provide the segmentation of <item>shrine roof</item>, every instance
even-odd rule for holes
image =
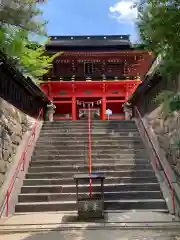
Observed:
[[[109,35],[105,36],[101,35],[103,36],[50,36],[50,42],[45,45],[47,51],[63,51],[68,50],[73,51],[84,50],[88,51],[89,50],[98,51],[103,50],[101,51],[108,50],[112,50],[129,49],[131,48],[131,44],[130,40],[129,35]]]

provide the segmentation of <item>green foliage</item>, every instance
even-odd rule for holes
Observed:
[[[143,50],[147,48],[146,47],[144,44],[134,44],[131,46],[135,49]]]
[[[37,7],[36,0],[23,0],[19,1],[15,0],[6,0],[8,1],[4,1],[4,3],[0,8],[0,23],[2,24],[6,24],[17,27],[21,28],[27,31],[43,35],[46,34],[44,27],[47,23],[47,21],[40,21],[39,16],[43,14],[43,11],[42,11]]]
[[[22,41],[25,39],[27,39],[27,32],[26,32],[22,29],[15,29],[11,26],[10,25],[6,25],[0,28],[0,51],[4,53],[8,57],[13,60],[17,59],[18,60],[23,50],[23,46]]]
[[[178,93],[170,99],[169,104],[171,111],[180,110],[180,93]]]
[[[162,91],[162,92],[158,94],[154,100],[157,104],[162,104],[162,116],[165,117],[166,117],[171,113],[171,109],[169,103],[170,99],[174,96],[174,92],[172,91],[168,91],[169,90],[165,91]]]
[[[164,91],[158,94],[155,98],[155,102],[159,104],[160,104],[166,100],[168,100],[174,96],[174,92],[172,91],[167,90],[165,91]]]
[[[23,66],[22,70],[26,75],[30,74],[33,78],[38,78],[42,76],[47,73],[52,66],[52,60],[58,56],[58,54],[56,54],[52,56],[48,56],[44,55],[45,49],[43,48],[45,47],[40,45],[40,46],[34,48],[34,43],[29,42],[29,44],[28,45],[26,40],[24,43],[23,55],[21,57],[19,62],[21,66]]]
[[[158,104],[162,104],[162,112],[163,117],[167,117],[168,116],[174,111],[180,110],[180,93],[175,94],[173,91],[170,91],[166,90],[168,91],[163,91],[159,94],[156,96],[155,101]]]
[[[141,0],[137,3],[139,14],[137,24],[139,31],[140,37],[148,50],[152,51],[155,56],[161,56],[162,60],[158,70],[164,79],[165,79],[173,85],[177,78],[180,72],[180,0]],[[155,101],[163,104],[162,109],[165,117],[173,111],[180,109],[180,100],[179,93],[171,91],[164,91],[156,97]]]
[[[43,46],[36,42],[29,40],[29,34],[33,33],[37,34],[46,35],[44,28],[47,22],[38,20],[36,19],[43,13],[37,7],[34,0],[30,0],[20,1],[17,6],[14,3],[18,1],[12,0],[14,1],[8,1],[8,3],[0,9],[0,21],[1,25],[0,32],[0,51],[6,55],[10,63],[14,65],[20,70],[27,76],[31,77],[36,80],[42,76],[47,73],[52,66],[52,61],[58,54],[51,56],[45,56],[44,54],[45,50]]]
[[[175,144],[175,148],[176,146],[179,150],[180,148],[180,140],[178,139]]]
[[[180,61],[180,5],[180,1],[174,0],[166,1],[168,0],[142,0],[138,3],[139,15],[137,24],[139,30],[139,34],[143,42],[149,50],[153,52],[156,56],[160,54],[163,56],[163,63],[160,67],[160,71],[162,75],[168,75],[169,78],[174,77],[179,73]]]

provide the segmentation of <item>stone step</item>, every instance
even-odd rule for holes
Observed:
[[[104,122],[100,121],[98,122],[94,120],[92,120],[91,123],[93,125],[101,125],[99,126],[104,125],[134,125],[136,124],[135,121],[119,121],[121,120],[113,121],[106,121]],[[61,125],[59,126],[64,125],[64,126],[81,125],[88,125],[88,118],[87,120],[79,122],[79,121],[64,122],[64,123],[59,121],[51,122],[44,122],[43,126],[48,126]]]
[[[103,128],[111,127],[115,128],[122,127],[137,127],[137,126],[134,122],[126,123],[127,122],[121,123],[109,123],[111,122],[104,124],[99,124],[91,122],[91,127],[97,128],[100,127],[105,127]],[[81,128],[86,127],[88,128],[89,124],[88,121],[80,124],[59,124],[55,123],[51,125],[49,124],[50,125],[45,124],[41,127],[46,128],[51,128],[55,127],[60,128],[66,127],[64,128],[71,128],[76,127],[78,128],[83,127]]]
[[[73,140],[83,141],[87,140],[88,135],[79,136],[77,135],[68,136],[70,135],[61,136],[61,134],[42,134],[44,135],[40,135],[40,138],[39,136],[38,141],[45,140],[50,141],[55,140],[59,141],[63,140],[66,141]],[[141,139],[139,133],[122,133],[122,135],[110,134],[112,135],[106,135],[106,141],[118,140],[125,139],[132,139],[137,138]],[[92,140],[104,140],[104,135],[101,134],[99,135],[92,136]]]
[[[103,120],[98,121],[94,119],[92,119],[91,122],[91,124],[98,125],[116,124],[135,124],[137,123],[133,120],[135,119],[129,120],[123,120],[125,119],[119,120],[121,119],[107,120],[103,121]],[[67,121],[60,121],[48,122],[44,122],[43,126],[44,125],[52,125],[50,126],[55,125],[79,125],[86,124],[88,123],[88,119],[85,119],[81,121],[78,120],[74,121],[75,120]]]
[[[53,132],[70,133],[76,133],[77,131],[77,130],[82,133],[88,133],[89,129],[87,127],[85,128],[81,128],[83,127],[79,128],[76,127],[72,128],[63,128],[65,127],[60,128],[56,127],[52,127],[50,128],[46,127],[41,129],[41,133],[48,132]],[[100,128],[95,127],[97,128],[91,128],[92,132],[92,133],[105,132],[109,133],[112,132],[123,132],[121,131],[126,132],[124,131],[129,132],[130,132],[134,130],[134,131],[138,131],[137,128],[138,127],[128,127],[124,126],[120,128],[105,127],[107,128],[99,127]]]
[[[124,145],[128,145],[132,143],[136,144],[140,143],[139,144],[143,145],[141,138],[124,138],[126,139],[121,138],[117,139],[115,138],[111,140],[109,140],[104,137],[104,140],[103,138],[99,140],[92,138],[92,145],[94,142],[94,145],[98,143],[98,144],[103,146],[104,145],[108,145],[112,143],[119,144],[117,143]],[[43,141],[39,141],[39,138],[36,145],[45,145],[50,143],[55,144],[73,145],[84,145],[84,143],[88,143],[88,138],[83,140],[77,140],[67,139],[67,140],[63,138],[61,139],[56,139],[48,141],[47,141],[46,137]]]
[[[68,150],[72,150],[79,151],[77,150],[83,151],[86,149],[88,149],[88,143],[80,144],[65,144],[62,142],[53,142],[48,144],[38,143],[35,148],[36,151],[41,150],[58,150],[58,151],[63,150],[70,151]],[[113,142],[115,143],[110,142],[112,143],[106,144],[92,143],[91,147],[92,151],[95,150],[104,150],[104,149],[113,151],[120,150],[145,150],[142,144],[140,143],[136,143],[122,144],[118,142]]]
[[[155,176],[155,174],[153,170],[151,169],[136,170],[130,169],[132,170],[127,170],[113,171],[109,170],[103,171],[104,175],[110,177],[126,177],[130,176],[137,177],[148,177],[150,178]],[[77,174],[77,171],[73,171],[75,172],[34,172],[36,173],[28,172],[26,175],[26,179],[41,179],[45,178],[45,179],[49,178],[53,179],[62,178],[73,178],[74,175]]]
[[[82,165],[62,166],[58,166],[54,165],[56,166],[31,166],[28,171],[29,173],[46,172],[62,172],[60,171],[69,172],[75,172],[73,171],[82,172],[87,172],[87,171],[89,167],[88,165]],[[137,164],[139,165],[131,164],[117,164],[113,165],[107,164],[93,164],[92,167],[92,171],[100,172],[104,172],[106,170],[112,170],[110,171],[117,170],[125,170],[130,169],[128,170],[148,169],[152,169],[152,168],[151,164],[147,163],[148,164]]]
[[[25,179],[23,183],[25,187],[26,186],[45,185],[71,185],[75,184],[75,181],[72,176],[72,178],[48,179]],[[131,176],[127,177],[111,177],[107,176],[104,181],[105,184],[116,183],[146,183],[150,182],[153,183],[157,183],[157,179],[155,176],[151,177],[135,177]],[[89,184],[89,180],[80,181],[85,184]],[[99,183],[99,180],[95,179],[94,178],[93,183]]]
[[[120,211],[133,210],[155,210],[167,212],[167,208],[166,203],[161,192],[160,186],[154,172],[151,164],[146,155],[147,154],[135,122],[131,121],[118,120],[114,121],[92,121],[92,172],[105,173],[104,187],[105,195],[105,210]],[[28,169],[19,198],[19,202],[16,206],[16,212],[72,211],[77,210],[76,197],[76,185],[73,176],[78,173],[84,173],[88,172],[88,120],[82,121],[66,121],[46,122],[41,130],[39,138]],[[89,196],[89,181],[81,181],[79,191],[81,198],[85,198]],[[93,180],[92,188],[93,190],[93,197],[99,197],[101,188],[98,180]]]
[[[65,133],[65,134],[55,130],[51,131],[41,131],[40,133],[40,137],[62,137],[69,138],[73,137],[82,138],[87,138],[88,136],[88,132],[83,133],[79,131],[68,133],[69,132]],[[116,132],[118,131],[108,131],[104,130],[102,131],[93,132],[93,138],[99,138],[97,137],[103,138],[105,134],[108,137],[116,137],[121,136],[123,137],[136,135],[140,136],[138,131],[121,131],[123,130]]]
[[[160,188],[159,183],[116,183],[111,184],[104,184],[104,192],[108,192],[125,191],[160,191]],[[73,193],[71,192],[75,193],[76,191],[76,187],[75,183],[72,185],[45,185],[27,186],[23,186],[21,189],[21,193]],[[89,184],[82,184],[84,185],[79,185],[79,193],[89,192]],[[101,188],[99,184],[92,184],[92,188],[94,192],[100,191]]]
[[[50,139],[45,138],[41,139],[38,139],[36,146],[37,145],[46,145],[50,143],[53,145],[55,144],[60,145],[58,144],[69,145],[82,145],[86,143],[86,144],[88,143],[88,139],[87,138],[82,140],[83,139],[73,139],[69,138],[69,139],[60,138]],[[112,140],[101,138],[103,139],[96,139],[92,138],[92,141],[91,141],[93,145],[96,144],[103,145],[116,144],[120,144],[124,145],[125,144],[129,144],[129,142],[135,144],[141,144],[142,146],[142,141],[140,137],[138,139],[137,137],[135,138],[130,137],[125,139],[121,138],[115,139],[117,138],[111,139]]]
[[[135,142],[135,143],[137,142],[142,143],[142,140],[140,136],[128,137],[130,136],[123,137],[125,136],[108,136],[106,137],[105,135],[98,138],[97,138],[92,135],[91,137],[91,141],[94,142],[101,142],[107,144],[107,143],[116,142],[124,143]],[[80,137],[75,138],[71,137],[65,137],[59,136],[61,137],[48,138],[50,137],[42,137],[38,138],[38,142],[36,143],[42,143],[46,144],[48,142],[59,143],[63,142],[66,144],[71,143],[78,144],[76,143],[82,144],[80,143],[88,142],[88,136],[84,136],[84,138],[78,138]]]
[[[118,146],[110,145],[102,145],[98,146],[94,145],[91,149],[93,153],[103,153],[115,154],[132,153],[145,153],[145,149],[141,146],[137,146],[132,147],[132,143],[130,148],[129,149],[128,145],[123,147],[122,145],[116,145]],[[88,150],[88,144],[85,144],[83,145],[79,147],[78,148],[78,144],[77,147],[70,146],[72,147],[54,146],[54,147],[50,145],[45,148],[45,147],[38,146],[35,148],[35,152],[39,152],[37,153],[43,152],[47,154],[48,151],[51,154],[58,152],[58,154],[61,153],[61,154],[65,153],[66,155],[77,154],[83,154],[85,153],[83,152]]]
[[[71,165],[69,166],[76,165],[87,164],[87,160],[89,159],[75,160],[67,160],[69,159],[63,160],[46,160],[42,159],[40,160],[34,159],[30,162],[30,166],[52,166],[50,165],[56,166],[54,165],[58,166]],[[119,164],[117,163],[124,164],[147,164],[148,162],[148,160],[144,159],[110,159],[92,159],[92,164],[105,164]]]
[[[121,127],[123,126],[136,127],[136,126],[135,122],[107,122],[103,124],[104,123],[97,123],[91,122],[91,126],[94,127]],[[61,124],[57,122],[55,122],[51,124],[43,124],[43,128],[49,127],[47,128],[60,127],[69,127],[67,128],[76,127],[88,127],[88,121],[87,121],[83,123],[72,123],[66,124],[68,123],[62,124],[61,122]]]
[[[122,129],[127,128],[125,129],[130,128],[137,129],[137,125],[135,123],[121,124],[117,124],[113,123],[115,124],[91,124],[91,128],[97,129],[100,128],[106,129],[109,128],[118,129],[118,128]],[[84,128],[88,129],[89,127],[89,123],[87,122],[83,124],[78,124],[72,125],[74,124],[67,125],[63,124],[65,125],[59,125],[55,124],[51,125],[44,125],[43,124],[42,129],[51,129],[55,128],[60,129],[66,128],[64,129],[86,129]]]
[[[108,133],[113,132],[127,132],[136,131],[137,133],[138,129],[135,127],[127,127],[129,128],[125,127],[117,128],[108,127],[106,128],[102,127],[94,128],[96,127],[92,128],[91,127],[91,131],[95,133],[97,132],[101,132],[103,131]],[[41,132],[49,132],[53,131],[52,132],[57,130],[57,132],[63,132],[61,133],[67,132],[69,133],[77,131],[85,133],[86,131],[88,134],[89,128],[86,127],[82,128],[83,127],[79,128],[75,127],[73,128],[69,128],[61,127],[63,128],[54,127],[52,128],[43,128],[42,127]]]
[[[61,155],[55,154],[51,154],[53,155],[48,154],[44,154],[44,151],[43,154],[38,154],[38,152],[35,152],[31,159],[33,160],[31,161],[42,160],[52,160],[50,161],[57,160],[62,160],[67,161],[65,160],[71,161],[75,161],[80,160],[84,161],[87,160],[87,153],[85,154],[86,153],[72,154],[59,154]],[[110,161],[115,160],[123,160],[125,159],[131,161],[136,161],[145,159],[145,155],[147,155],[143,153],[139,158],[138,155],[133,153],[131,154],[127,153],[123,154],[96,154],[92,153],[92,161],[103,161],[105,158],[105,161],[109,159]]]
[[[131,154],[137,157],[142,157],[146,156],[146,153],[144,149],[127,149],[129,148],[124,149],[120,148],[122,149],[115,147],[117,148],[111,149],[113,148],[107,149],[92,149],[92,155],[101,155],[106,156],[107,154],[110,155],[118,155],[123,154]],[[68,156],[75,155],[79,155],[81,154],[87,157],[88,149],[89,148],[85,147],[81,149],[72,150],[63,148],[63,149],[43,149],[39,148],[39,149],[36,148],[34,153],[33,156],[48,155],[70,155]]]
[[[18,198],[19,200],[19,202],[40,202],[59,201],[76,201],[77,197],[76,193],[39,193],[31,194],[23,193],[25,194],[20,194]],[[104,200],[109,199],[115,200],[122,199],[120,200],[131,199],[162,199],[163,197],[162,193],[159,191],[124,191],[120,192],[105,192],[104,195]],[[81,198],[86,198],[89,196],[89,192],[84,192],[86,193],[80,193],[79,196]],[[92,196],[92,198],[94,194],[96,197],[100,196],[100,192],[95,192]]]
[[[92,123],[93,124],[101,125],[106,124],[129,124],[127,123],[131,124],[131,123],[135,124],[134,120],[133,119],[131,120],[123,120],[119,119],[109,120],[94,120],[93,118]],[[62,125],[67,125],[78,124],[76,125],[80,124],[80,125],[84,123],[86,123],[89,121],[87,119],[83,120],[70,120],[66,121],[68,120],[62,121],[64,120],[51,122],[50,121],[46,121],[45,120],[44,125],[56,125],[54,124],[59,125],[57,124]]]
[[[104,209],[107,210],[140,210],[161,209],[167,212],[166,204],[164,200],[162,199],[147,199],[149,200],[143,199],[138,200],[134,199],[136,200],[105,200],[104,205]],[[55,201],[53,202],[36,202],[18,203],[16,206],[16,212],[30,212],[59,211],[73,211],[77,210],[77,206],[76,201]]]
[[[48,135],[39,136],[38,141],[42,140],[46,141],[47,140],[53,141],[51,140],[60,141],[63,139],[64,141],[68,141],[70,140],[74,141],[78,140],[79,141],[83,141],[87,140],[88,135],[78,136],[79,135],[69,136],[67,135],[64,137],[59,134],[60,135],[54,136],[52,133],[52,136]],[[140,135],[122,135],[123,136],[113,134],[111,135],[107,135],[107,137],[108,138],[104,139],[104,135],[96,136],[92,135],[92,140],[112,141],[122,140],[126,140],[124,141],[131,140],[141,140],[142,142]]]

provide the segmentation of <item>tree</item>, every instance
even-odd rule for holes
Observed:
[[[137,23],[140,37],[148,50],[152,51],[156,57],[161,54],[162,59],[161,63],[159,67],[159,71],[162,76],[164,81],[167,81],[167,87],[171,82],[171,89],[178,76],[180,72],[180,8],[180,0],[139,0],[141,1],[137,4],[139,12],[138,19]],[[173,91],[162,91],[156,99],[159,103],[163,102],[163,106],[164,116],[166,116],[170,113],[175,110],[180,109],[180,98],[176,88],[174,88]]]
[[[48,23],[45,21],[36,20],[36,17],[41,15],[44,13],[37,6],[36,2],[38,1],[36,0],[2,0],[2,3],[0,9],[0,23],[3,24],[7,24],[13,26],[15,26],[21,28],[30,32],[34,32],[38,34],[42,34],[45,35],[46,33],[44,30],[44,26]]]
[[[43,13],[38,8],[34,0],[19,0],[18,5],[13,5],[18,1],[13,0],[11,5],[10,1],[0,9],[0,21],[2,25],[0,31],[0,51],[4,53],[12,64],[16,66],[22,73],[31,77],[35,79],[42,76],[48,72],[52,65],[52,60],[58,55],[49,56],[45,56],[44,53],[45,50],[43,46],[29,39],[29,34],[33,32],[33,33],[38,34],[45,35],[44,27],[47,22],[33,19]]]
[[[23,54],[20,59],[19,64],[20,62],[21,69],[24,74],[28,75],[30,74],[33,79],[36,79],[46,74],[52,66],[52,63],[54,59],[55,58],[60,54],[58,53],[51,56],[47,56],[43,53],[45,53],[45,49],[43,45],[40,45],[35,42],[31,42],[25,41],[24,42],[23,48],[24,46]]]
[[[173,77],[179,73],[180,61],[180,5],[180,1],[174,0],[149,0],[145,1],[141,0],[141,1],[138,5],[139,12],[138,23],[138,27],[140,36],[147,48],[153,52],[156,56],[160,54],[163,56],[163,63],[160,69],[161,73],[166,75],[173,76]]]

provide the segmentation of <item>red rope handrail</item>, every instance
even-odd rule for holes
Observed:
[[[155,160],[155,166],[157,170],[158,168],[158,163],[160,163],[160,165],[161,165],[167,180],[169,184],[171,190],[172,202],[173,213],[175,214],[175,192],[174,187],[169,175],[168,174],[166,170],[161,162],[160,158],[151,139],[143,122],[142,119],[141,115],[137,107],[134,107],[135,111],[137,114],[143,126],[145,132],[152,147],[153,151],[154,152],[156,157]]]
[[[6,194],[4,200],[4,204],[2,205],[6,204],[6,217],[8,217],[9,213],[9,201],[10,195],[12,191],[15,181],[20,171],[22,165],[22,171],[24,171],[26,159],[26,154],[28,154],[36,135],[36,130],[38,123],[38,122],[40,118],[43,114],[43,110],[42,108],[39,112],[38,116],[36,120],[30,135],[26,143],[25,148],[20,158],[20,160],[11,179],[9,186],[6,192]],[[32,141],[30,141],[31,139],[32,137]]]
[[[91,120],[91,110],[89,105],[88,108],[88,158],[89,172],[90,176],[92,173],[92,135]],[[90,185],[89,189],[90,195],[90,200],[92,196],[92,180],[90,177]]]

